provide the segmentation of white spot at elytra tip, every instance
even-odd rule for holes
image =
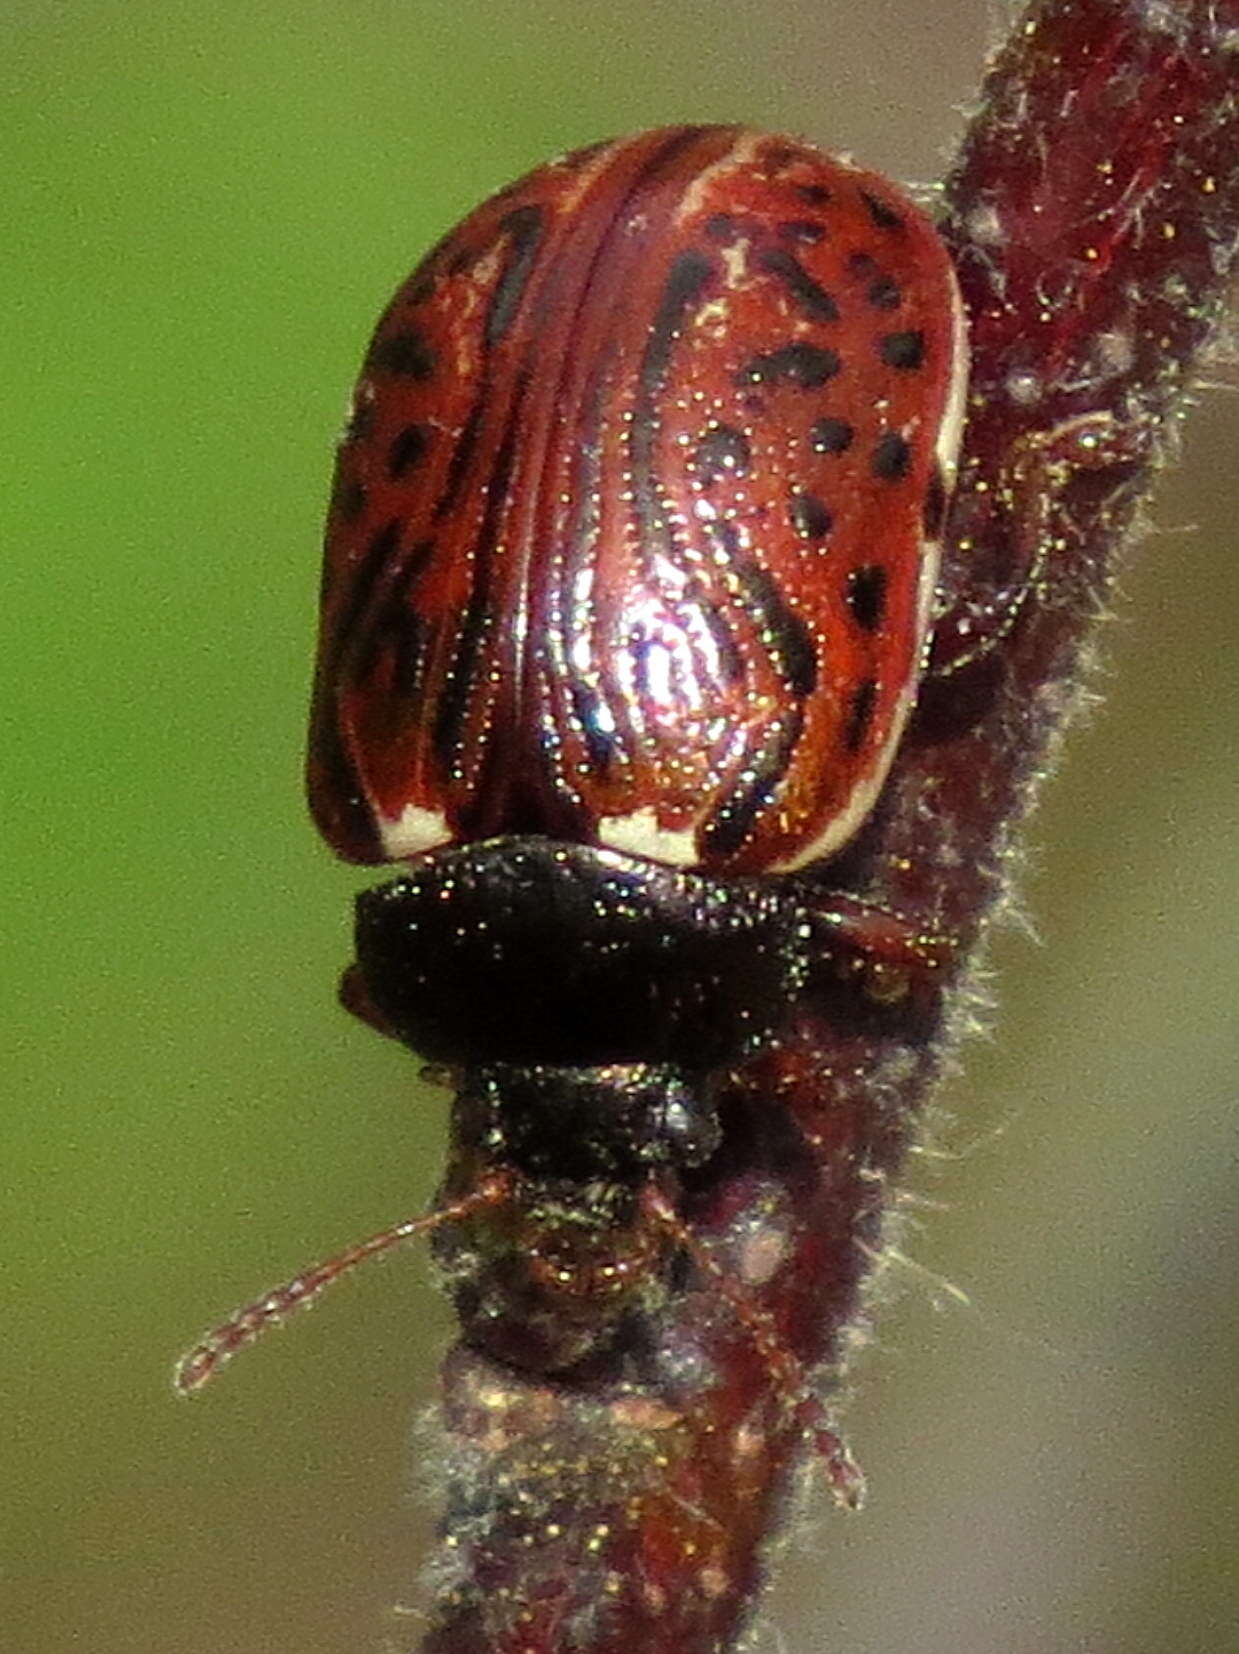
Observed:
[[[380,840],[389,859],[397,860],[451,843],[454,837],[443,813],[409,805],[402,812],[398,818],[379,818],[378,825]]]
[[[597,837],[600,844],[607,848],[667,865],[682,867],[690,866],[697,860],[696,839],[694,830],[672,831],[659,826],[655,809],[650,807],[625,816],[602,817],[598,822]]]

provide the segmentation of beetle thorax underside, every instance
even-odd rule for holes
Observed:
[[[885,182],[807,147],[733,128],[679,128],[585,151],[538,171],[484,205],[443,241],[392,301],[371,346],[340,455],[329,533],[310,778],[315,817],[338,853],[360,861],[403,860],[443,845],[510,833],[606,847],[670,865],[737,872],[789,869],[837,849],[876,797],[915,691],[936,567],[932,535],[952,470],[962,350],[953,275],[933,227]]]

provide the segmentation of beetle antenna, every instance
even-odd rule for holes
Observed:
[[[661,1192],[651,1186],[645,1194],[645,1205],[651,1217],[687,1252],[702,1275],[709,1279],[749,1335],[776,1389],[795,1421],[802,1426],[825,1462],[831,1490],[836,1502],[848,1510],[858,1510],[864,1502],[866,1477],[841,1436],[830,1426],[825,1406],[810,1385],[803,1363],[792,1351],[771,1316],[699,1238]]]
[[[370,1259],[380,1256],[407,1240],[426,1235],[443,1224],[458,1221],[511,1198],[511,1175],[498,1171],[485,1177],[468,1194],[421,1217],[408,1219],[380,1231],[304,1271],[240,1309],[206,1335],[201,1342],[179,1360],[173,1374],[173,1389],[187,1397],[202,1388],[237,1352],[255,1341],[268,1327],[280,1323],[292,1310],[310,1305],[325,1287]]]

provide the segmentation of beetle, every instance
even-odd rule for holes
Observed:
[[[356,958],[342,985],[347,1008],[439,1067],[455,1089],[452,1164],[436,1211],[383,1232],[243,1309],[185,1358],[177,1384],[194,1390],[240,1345],[362,1258],[426,1229],[438,1230],[466,1337],[522,1370],[562,1375],[607,1348],[688,1252],[750,1328],[790,1406],[805,1402],[803,1374],[683,1219],[682,1187],[711,1163],[725,1134],[716,1097],[735,1067],[777,1038],[789,1006],[841,968],[871,1001],[896,1000],[943,963],[945,944],[922,924],[830,889],[829,865],[873,810],[913,704],[928,645],[940,531],[954,475],[966,380],[965,326],[950,260],[929,220],[885,180],[801,143],[734,127],[677,127],[575,152],[497,193],[442,240],[392,298],[371,341],[340,447],[328,521],[308,768],[310,810],[332,850],[352,863],[403,863],[404,872],[357,899]],[[854,1502],[857,1478],[836,1437],[824,1432],[838,1491]]]

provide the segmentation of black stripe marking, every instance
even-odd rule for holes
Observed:
[[[877,704],[878,686],[876,679],[866,679],[854,690],[843,732],[843,739],[846,750],[854,754],[862,745],[869,728]]]
[[[702,254],[689,250],[678,255],[670,269],[649,334],[639,372],[639,389],[643,400],[653,403],[663,388],[673,345],[682,330],[688,312],[696,303],[713,270],[712,262]]]
[[[889,481],[899,480],[908,474],[911,460],[911,450],[908,442],[899,432],[887,432],[879,440],[874,449],[871,464],[872,475],[882,480]]]
[[[425,454],[429,439],[429,428],[423,425],[413,424],[402,429],[393,440],[388,451],[388,475],[393,480],[398,480],[419,463]]]
[[[800,538],[808,540],[821,540],[828,534],[833,524],[833,516],[825,504],[815,495],[803,492],[791,495],[788,506],[789,519],[794,530]]]
[[[877,564],[869,564],[850,570],[847,581],[846,600],[857,625],[870,634],[876,633],[885,620],[888,576],[885,567]]]
[[[832,350],[803,343],[793,343],[754,358],[734,376],[737,384],[754,384],[782,380],[804,389],[819,388],[838,372],[841,364],[837,353]]]
[[[487,485],[486,504],[475,547],[469,599],[459,625],[453,658],[433,716],[432,743],[436,755],[444,769],[450,768],[460,751],[465,723],[492,614],[491,572],[501,519],[507,505],[511,479],[516,457],[520,415],[528,382],[522,378],[512,405],[511,413]]]
[[[418,329],[405,328],[376,343],[371,352],[370,367],[423,382],[431,377],[435,368],[435,356]]]
[[[885,364],[899,370],[915,370],[923,366],[925,355],[925,341],[923,332],[919,330],[906,330],[884,334],[880,341],[880,355]]]
[[[660,422],[660,405],[672,351],[687,318],[699,300],[714,270],[711,261],[699,252],[689,251],[679,254],[670,268],[649,333],[639,369],[637,392],[629,438],[633,475],[633,513],[638,532],[644,541],[660,532],[669,545],[673,542],[670,528],[664,519],[659,490],[652,471],[654,437]]]
[[[851,446],[854,439],[854,429],[847,421],[834,417],[825,417],[815,422],[810,431],[810,442],[814,452],[821,454],[837,454],[847,451]]]
[[[739,682],[743,674],[743,660],[736,640],[729,626],[725,612],[716,604],[699,599],[699,608],[718,652],[720,673],[724,684],[733,685]]]
[[[840,318],[837,303],[804,268],[792,254],[776,247],[762,253],[759,260],[761,267],[784,283],[794,300],[808,317],[816,321],[835,321]]]
[[[533,269],[541,243],[544,217],[542,209],[533,204],[514,209],[503,218],[499,228],[511,239],[509,256],[493,291],[485,325],[484,338],[487,350],[493,349],[506,335],[515,317]]]
[[[483,403],[479,400],[474,403],[454,447],[448,466],[443,493],[436,502],[433,513],[434,520],[438,521],[451,511],[458,499],[468,467],[476,449],[483,411]]]
[[[389,698],[393,701],[412,698],[417,685],[430,629],[412,604],[411,591],[433,549],[433,540],[423,540],[411,549],[401,568],[384,593],[359,645],[353,664],[353,676],[358,683],[365,683],[376,670],[385,651],[390,651],[392,658],[392,679]]]
[[[412,589],[434,550],[434,541],[426,539],[412,548],[407,563],[385,606],[385,625],[394,654],[392,692],[396,698],[412,701],[418,688],[428,644],[433,634],[432,629],[415,608],[412,601]]]
[[[338,667],[345,654],[358,642],[364,641],[359,635],[362,621],[370,607],[375,590],[390,567],[398,546],[403,524],[401,517],[393,517],[373,534],[360,561],[354,570],[348,588],[347,601],[335,624],[332,648],[327,672],[328,682],[338,682]]]
[[[799,698],[811,695],[817,683],[817,662],[812,638],[803,620],[787,604],[776,582],[769,572],[754,563],[737,562],[734,570],[749,614],[769,655],[772,666],[785,685]]]
[[[904,221],[901,215],[891,206],[865,190],[860,190],[860,194],[873,224],[880,229],[896,230],[904,228]]]
[[[782,724],[769,733],[763,745],[743,773],[740,783],[704,827],[701,835],[704,846],[711,854],[723,856],[734,853],[743,845],[763,811],[772,803],[776,789],[788,770],[795,747],[803,728],[803,710],[797,707]]]

